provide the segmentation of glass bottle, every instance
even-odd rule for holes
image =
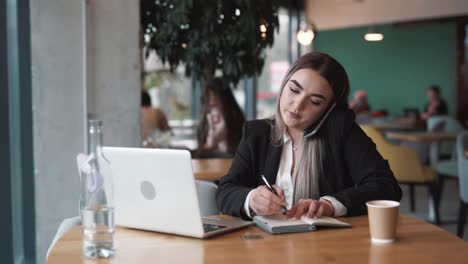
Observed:
[[[107,159],[103,156],[102,147],[102,122],[98,120],[88,120],[88,157],[86,162],[80,167],[81,189],[80,206],[83,240],[83,252],[86,257],[108,258],[113,256],[115,252],[113,241],[114,231],[115,233],[114,212],[113,187],[110,165]]]

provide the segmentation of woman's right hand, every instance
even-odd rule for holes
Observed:
[[[271,186],[274,188],[278,195],[276,195],[269,190],[265,185],[261,185],[252,192],[249,203],[250,208],[254,211],[256,215],[269,215],[278,214],[282,212],[284,206],[288,205],[285,201],[284,191],[280,188],[275,185]]]

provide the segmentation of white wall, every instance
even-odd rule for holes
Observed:
[[[308,21],[313,21],[319,30],[325,30],[368,25],[372,23],[381,24],[446,17],[468,15],[468,0],[307,0],[307,13]]]
[[[82,6],[82,1],[41,0],[31,2],[31,25],[34,143],[36,221],[37,239],[37,255],[38,263],[45,263],[45,253],[61,221],[65,218],[78,215],[79,188],[80,184],[75,159],[77,153],[84,151],[85,141],[84,124],[87,112],[86,93],[83,88]],[[95,97],[89,105],[94,107],[92,111],[96,116],[104,121],[104,140],[107,144],[127,146],[136,146],[139,141],[139,75],[138,54],[139,5],[137,0],[98,0],[99,5],[93,10],[95,17],[92,25],[97,35],[87,40],[94,51],[95,73],[90,82],[90,91]],[[91,5],[94,1],[86,1]]]

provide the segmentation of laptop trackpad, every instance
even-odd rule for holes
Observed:
[[[203,224],[208,224],[221,226],[228,227],[235,227],[247,225],[251,224],[253,222],[242,221],[244,220],[233,218],[223,218],[215,216],[211,217],[202,217],[202,220]]]
[[[233,218],[229,218],[213,216],[214,217],[203,217],[202,220],[204,226],[205,232],[205,236],[203,237],[210,237],[210,236],[236,230],[247,226],[252,225],[252,222],[244,221],[240,219]]]
[[[224,225],[217,225],[213,224],[203,223],[203,228],[205,233],[212,231],[218,230],[224,228],[228,227]]]

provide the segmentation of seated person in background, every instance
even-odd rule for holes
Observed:
[[[232,156],[240,141],[242,134],[242,127],[245,121],[244,115],[235,98],[229,86],[223,83],[220,78],[216,78],[206,83],[201,99],[202,111],[202,116],[197,133],[198,143],[199,149],[197,155],[199,157],[204,157],[217,156],[220,154],[226,154]]]
[[[444,99],[441,97],[440,92],[440,87],[437,85],[430,85],[427,91],[427,95],[429,102],[425,105],[424,109],[424,113],[420,116],[423,120],[427,120],[429,117],[437,115],[446,115],[448,114],[448,110],[447,105]]]
[[[141,118],[140,122],[141,128],[140,127],[141,136],[144,146],[155,147],[162,146],[166,146],[170,144],[171,129],[168,123],[167,118],[163,111],[158,108],[153,108],[152,105],[150,96],[147,91],[141,90]]]
[[[371,109],[367,99],[367,93],[363,90],[359,90],[355,91],[353,100],[350,102],[349,107],[351,109],[357,114],[359,114],[365,112],[370,112]]]
[[[350,102],[349,107],[351,109],[355,112],[356,116],[355,121],[359,124],[363,124],[372,123],[372,114],[370,111],[370,105],[368,104],[367,97],[367,93],[363,90],[358,90],[354,93],[354,97],[352,101]]]
[[[378,110],[372,111],[371,116],[375,118],[386,117],[388,116],[388,111],[384,109],[380,109]]]
[[[222,213],[248,219],[256,215],[269,215],[281,213],[284,205],[288,210],[286,216],[290,218],[299,218],[305,214],[309,217],[332,216],[350,216],[366,214],[366,201],[383,199],[400,201],[401,197],[401,190],[387,162],[378,152],[375,145],[354,120],[355,115],[348,107],[349,80],[343,66],[328,55],[318,52],[313,52],[302,56],[292,65],[283,81],[278,101],[274,120],[254,120],[246,123],[241,141],[228,174],[221,179],[217,193],[217,201]],[[261,175],[266,177],[278,194],[273,194],[262,182]]]

